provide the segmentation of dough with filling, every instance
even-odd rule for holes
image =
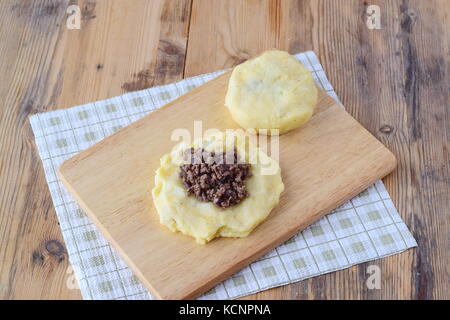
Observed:
[[[156,170],[155,179],[155,185],[152,191],[153,201],[160,218],[160,223],[174,232],[178,232],[194,237],[198,243],[204,244],[216,237],[246,237],[259,224],[266,219],[271,211],[278,203],[284,187],[281,176],[281,171],[277,162],[253,144],[243,134],[232,134],[228,133],[213,134],[201,140],[194,141],[192,145],[180,144],[175,147],[172,152],[163,156],[160,160],[160,167]],[[180,166],[183,162],[183,151],[191,147],[202,148],[209,152],[224,152],[231,151],[235,147],[241,159],[252,165],[252,176],[246,180],[249,196],[236,205],[223,209],[218,207],[211,202],[203,202],[198,200],[193,196],[187,196],[186,190],[179,175],[180,171]],[[264,168],[272,168],[265,172]]]

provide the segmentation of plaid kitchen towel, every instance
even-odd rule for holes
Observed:
[[[80,287],[84,299],[153,299],[150,294],[76,203],[55,175],[55,170],[65,160],[190,90],[210,80],[224,72],[220,71],[185,79],[179,82],[125,94],[120,96],[71,108],[33,115],[30,120],[48,184],[67,248],[69,259]],[[353,265],[398,253],[418,245],[399,215],[382,182],[378,181],[371,187],[250,265],[204,294],[200,299],[231,299],[349,267]],[[316,82],[338,101],[337,96],[327,78],[321,65],[313,51],[295,55],[313,74]]]

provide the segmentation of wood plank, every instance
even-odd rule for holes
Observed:
[[[449,106],[450,98],[450,48],[449,41],[450,19],[449,21],[450,9],[448,2],[442,1],[427,2],[414,1],[399,4],[399,15],[400,23],[398,31],[400,36],[396,45],[402,65],[399,71],[401,78],[396,80],[402,84],[402,90],[398,91],[400,105],[394,112],[402,114],[405,125],[397,135],[398,144],[406,145],[406,149],[403,153],[407,171],[399,172],[399,176],[407,179],[406,187],[402,190],[394,184],[396,197],[406,196],[403,206],[406,212],[404,218],[412,224],[412,231],[418,242],[421,249],[413,256],[414,262],[412,270],[414,285],[414,295],[419,299],[450,299],[450,271],[448,264],[450,257],[450,243],[448,235],[450,230],[450,220],[448,216],[450,201],[450,114]],[[393,72],[389,75],[393,78],[399,75]]]
[[[81,299],[80,290],[71,290],[66,286],[72,279],[61,233],[28,122],[28,114],[67,107],[113,96],[129,91],[176,80],[182,79],[191,4],[190,0],[164,1],[108,1],[80,0],[75,2],[80,6],[83,18],[80,31],[66,29],[66,7],[75,1],[8,1],[0,2],[0,44],[2,81],[0,91],[3,103],[0,113],[0,260],[0,299]]]
[[[450,9],[445,0],[421,1],[377,1],[366,2],[355,0],[319,1],[239,1],[227,2],[194,0],[186,65],[186,75],[193,75],[233,66],[246,57],[247,52],[253,54],[274,46],[295,53],[306,50],[314,50],[322,63],[332,84],[348,111],[372,133],[391,149],[399,160],[399,167],[384,181],[401,215],[419,242],[419,249],[300,282],[253,295],[247,298],[278,299],[377,299],[449,298],[448,280],[450,276],[445,261],[449,259],[448,241],[444,239],[450,228],[445,214],[450,202],[449,196],[448,125],[450,121],[448,110],[448,88]],[[366,8],[367,4],[378,4],[381,9],[382,30],[369,30],[366,26]],[[369,265],[379,265],[382,274],[381,290],[368,290],[365,284],[368,275],[366,271]],[[414,138],[416,128],[420,128],[422,136]],[[440,243],[439,249],[433,246]]]
[[[52,61],[59,36],[59,29],[54,26],[63,22],[65,7],[49,2],[41,3],[2,1],[0,5],[0,29],[2,34],[0,67],[3,77],[0,87],[0,93],[3,101],[0,111],[0,270],[0,299],[57,297],[61,299],[80,298],[79,290],[68,290],[66,284],[66,272],[69,265],[62,238],[38,156],[33,144],[33,137],[27,119],[30,113],[44,110],[43,101],[49,97],[54,89],[54,79],[51,73]]]
[[[86,212],[154,296],[163,299],[192,299],[214,286],[278,245],[354,196],[394,169],[396,161],[393,155],[320,88],[317,111],[306,125],[280,137],[279,156],[285,190],[278,205],[266,221],[259,226],[245,239],[219,238],[202,247],[186,236],[170,232],[159,223],[159,217],[152,203],[150,191],[153,186],[154,173],[160,164],[159,160],[162,155],[171,151],[174,145],[171,139],[173,131],[184,127],[194,136],[193,127],[195,121],[202,121],[203,130],[215,128],[221,130],[239,128],[233,121],[224,103],[230,72],[221,76],[191,91],[174,101],[65,161],[58,170],[58,176]]]

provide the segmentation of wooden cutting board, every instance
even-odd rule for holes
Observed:
[[[178,128],[186,128],[192,132],[194,120],[203,120],[203,130],[210,128],[226,129],[237,128],[224,105],[224,99],[230,74],[229,72],[191,91],[158,110],[133,123],[63,163],[57,172],[60,178],[82,207],[143,283],[155,297],[165,299],[187,299],[194,298],[233,274],[354,196],[393,170],[396,164],[395,156],[378,141],[330,97],[323,91],[319,89],[319,104],[313,117],[305,126],[280,137],[280,163],[285,188],[279,204],[265,221],[253,231],[249,237],[242,239],[219,238],[205,245],[199,245],[190,237],[173,233],[161,225],[151,197],[154,175],[161,156],[171,150],[175,143],[170,140],[172,131]]]

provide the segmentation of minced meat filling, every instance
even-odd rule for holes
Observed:
[[[251,165],[240,161],[237,151],[223,153],[207,152],[206,150],[198,148],[189,148],[183,154],[184,160],[189,163],[180,166],[180,176],[187,191],[188,196],[194,195],[199,201],[212,202],[217,206],[221,208],[226,208],[237,204],[247,197],[249,194],[246,188],[246,179],[251,176]]]

